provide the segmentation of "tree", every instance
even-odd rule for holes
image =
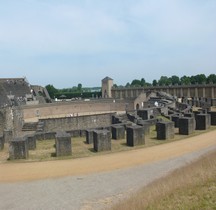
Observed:
[[[54,99],[56,94],[58,93],[58,89],[57,89],[52,85],[48,84],[50,85],[45,86],[45,87],[47,90],[51,98]]]
[[[126,87],[130,87],[130,83],[129,82],[124,86]]]
[[[207,79],[206,80],[206,76],[203,74],[199,74],[195,76],[196,80],[198,84],[205,84]]]
[[[190,77],[184,75],[184,76],[180,78],[180,81],[181,85],[189,85],[191,82]]]
[[[159,85],[162,86],[167,85],[167,86],[171,84],[171,80],[166,76],[161,76],[158,82]]]
[[[157,80],[154,79],[152,83],[153,86],[157,86],[158,84]]]
[[[144,87],[146,84],[146,82],[144,78],[142,78],[140,82],[141,87]]]
[[[175,85],[180,83],[180,80],[178,76],[174,75],[170,78],[172,85]]]
[[[136,79],[135,79],[131,82],[131,86],[133,86],[137,87],[141,86],[141,84],[140,80]]]
[[[216,75],[214,74],[210,74],[207,78],[207,83],[210,84],[211,83],[216,84]]]
[[[82,90],[82,84],[79,83],[77,87],[77,89],[80,93]]]

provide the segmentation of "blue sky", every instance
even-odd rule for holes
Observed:
[[[144,78],[149,82],[162,76],[169,76],[176,75],[180,77],[184,75],[190,76],[202,73],[208,75],[216,72],[216,0],[210,0],[18,0],[0,0],[0,77],[27,77],[30,83],[44,86],[50,83],[59,88],[76,86],[79,82],[86,87],[100,86],[102,79],[106,76],[112,77],[117,85],[124,85],[134,79]]]

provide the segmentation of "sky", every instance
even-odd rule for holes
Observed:
[[[158,80],[162,76],[169,76],[176,75],[180,77],[184,75],[189,76],[200,74],[216,74],[216,0],[210,0],[18,0],[0,0],[0,78],[26,77],[30,84],[45,86],[51,84],[58,88],[67,88],[75,86],[81,83],[83,87],[90,87],[101,86],[101,80],[107,76],[111,77],[116,85],[124,85],[134,79],[144,79],[151,83],[154,79]]]

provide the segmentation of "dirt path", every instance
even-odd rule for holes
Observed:
[[[106,171],[111,171],[115,169],[119,169],[131,167],[140,165],[148,163],[152,163],[160,160],[164,160],[184,155],[185,154],[193,152],[212,146],[216,146],[216,130],[210,132],[202,134],[198,136],[188,138],[183,140],[142,149],[135,150],[93,157],[69,160],[63,160],[42,162],[22,163],[14,163],[0,164],[0,182],[7,182],[26,181],[60,177],[76,175],[82,175]]]

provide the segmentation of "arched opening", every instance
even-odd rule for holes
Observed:
[[[136,110],[138,110],[140,106],[139,105],[137,102],[136,106]]]

